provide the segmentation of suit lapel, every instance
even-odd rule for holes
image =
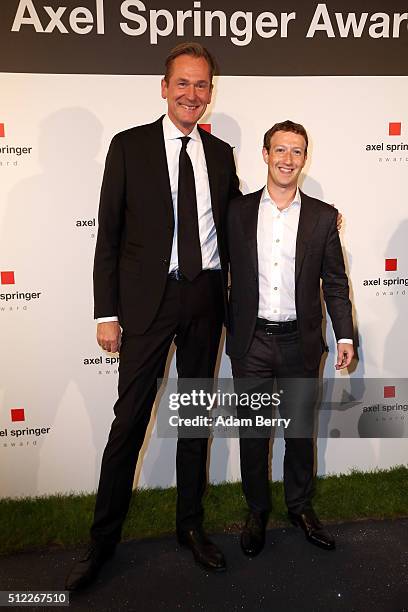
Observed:
[[[261,196],[263,192],[263,189],[248,195],[245,199],[240,211],[241,221],[241,226],[247,243],[250,262],[255,277],[258,283],[258,260],[257,237],[258,215]]]
[[[219,228],[220,212],[218,193],[218,184],[217,177],[219,173],[220,163],[217,157],[217,152],[211,139],[208,135],[206,131],[199,127],[198,127],[202,142],[205,156],[208,175],[209,185],[214,222],[217,229]]]
[[[318,220],[318,213],[316,207],[312,198],[300,191],[301,197],[301,207],[297,234],[295,264],[295,281],[297,282],[301,271],[306,251],[311,240],[313,232]]]
[[[170,181],[164,139],[162,123],[164,114],[160,119],[150,125],[151,131],[149,142],[145,144],[151,160],[152,168],[158,169],[155,173],[156,180],[155,185],[151,188],[158,189],[161,193],[162,197],[158,198],[163,202],[166,216],[169,224],[174,226],[174,215]]]

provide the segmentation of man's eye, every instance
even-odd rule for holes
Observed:
[[[294,154],[298,156],[300,156],[302,153],[302,151],[300,150],[294,150]]]

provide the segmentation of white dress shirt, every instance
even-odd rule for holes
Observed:
[[[203,146],[197,125],[189,135],[190,139],[187,145],[187,151],[192,163],[195,180],[199,233],[202,257],[202,269],[220,269],[221,267],[218,251],[216,231],[212,210],[207,167]],[[174,219],[174,230],[169,270],[171,272],[178,269],[177,219],[177,205],[179,162],[179,157],[182,144],[180,138],[185,136],[172,122],[166,113],[163,119],[163,131],[173,205]],[[96,319],[98,323],[118,320],[118,316],[109,316]]]
[[[301,197],[298,187],[294,198],[290,205],[284,209],[280,210],[270,196],[266,186],[261,197],[258,216],[257,235],[258,266],[259,278],[259,294],[258,317],[272,321],[282,322],[296,320],[295,289],[295,267],[296,243],[301,205]],[[337,342],[353,344],[352,339],[342,339]]]
[[[266,186],[261,197],[258,216],[257,235],[259,283],[259,299],[258,316],[271,321],[288,321],[296,319],[295,295],[295,264],[296,242],[301,203],[299,190],[296,191],[295,198],[287,208],[280,210],[272,200]]]
[[[203,146],[197,125],[188,136],[190,140],[187,145],[187,152],[191,160],[194,172],[197,204],[199,233],[202,257],[202,269],[221,269],[217,245],[216,230],[213,217],[207,168]],[[175,227],[170,261],[169,272],[178,269],[177,220],[177,202],[178,188],[179,158],[181,147],[181,139],[184,135],[171,121],[167,114],[163,119],[163,129],[173,205]]]

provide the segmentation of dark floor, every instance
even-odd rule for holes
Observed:
[[[204,571],[193,563],[191,553],[178,547],[173,537],[156,540],[126,542],[120,545],[114,558],[103,569],[96,583],[86,591],[71,595],[70,609],[93,611],[193,611],[198,610],[218,612],[268,610],[275,612],[408,612],[408,518],[390,521],[364,521],[330,526],[331,531],[337,540],[337,551],[323,551],[309,544],[305,539],[302,532],[294,528],[268,530],[265,551],[255,559],[249,560],[241,553],[238,534],[224,534],[212,536],[226,554],[228,566],[227,573],[213,574]],[[0,590],[63,590],[65,574],[81,551],[52,550],[39,553],[24,553],[0,558]]]

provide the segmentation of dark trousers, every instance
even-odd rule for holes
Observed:
[[[135,469],[140,449],[143,443],[157,391],[157,379],[163,376],[170,346],[174,338],[176,346],[176,365],[179,378],[213,378],[223,320],[222,276],[220,271],[204,271],[193,281],[168,280],[164,297],[154,322],[143,335],[130,335],[124,329],[121,346],[118,391],[118,399],[114,407],[115,418],[112,424],[108,441],[103,456],[93,524],[91,528],[92,540],[118,542],[130,502]],[[200,526],[203,518],[202,499],[206,484],[207,438],[189,439],[179,438],[177,446],[176,470],[177,474],[177,529],[181,531]]]
[[[267,335],[264,329],[256,329],[252,343],[248,352],[242,359],[231,359],[235,386],[245,386],[245,379],[251,378],[252,391],[257,387],[263,391],[273,392],[272,385],[276,380],[275,390],[279,391],[283,388],[282,401],[279,411],[282,418],[291,418],[291,424],[285,434],[284,479],[285,500],[289,510],[298,513],[310,505],[313,491],[314,461],[313,419],[318,387],[317,382],[318,370],[309,371],[305,369],[297,331],[278,335]],[[243,431],[240,434],[240,455],[242,486],[249,508],[258,512],[270,512],[269,475],[269,437],[251,437],[251,432]]]

